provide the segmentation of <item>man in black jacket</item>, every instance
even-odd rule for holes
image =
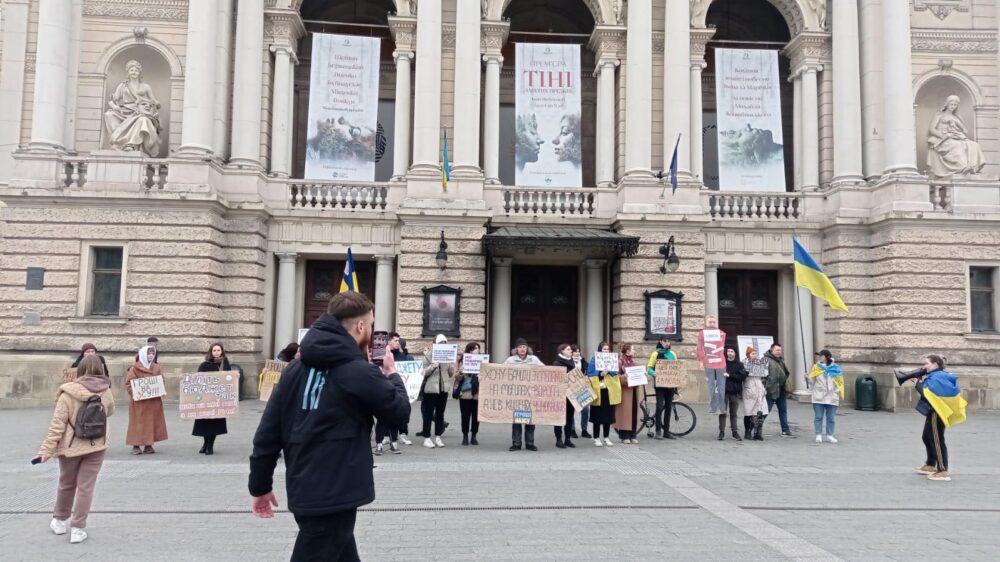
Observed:
[[[374,415],[389,424],[400,424],[409,419],[410,405],[405,386],[395,371],[395,363],[390,352],[386,353],[382,370],[368,362],[367,351],[371,342],[374,306],[368,298],[359,293],[345,292],[332,297],[326,313],[317,320],[301,343],[301,359],[293,361],[283,370],[281,383],[275,387],[255,434],[250,462],[249,488],[254,515],[264,518],[273,517],[272,506],[278,506],[273,491],[273,473],[280,453],[284,454],[289,509],[295,516],[299,532],[291,559],[295,561],[316,560],[359,560],[354,535],[357,508],[374,501],[373,460],[369,443]]]

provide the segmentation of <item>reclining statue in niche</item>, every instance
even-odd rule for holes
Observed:
[[[943,106],[935,114],[930,123],[927,140],[928,146],[927,161],[928,171],[931,176],[941,178],[956,175],[978,174],[986,164],[985,159],[979,144],[968,137],[968,130],[957,112],[960,102],[959,95],[949,95]]]
[[[140,151],[151,157],[159,157],[161,128],[159,121],[159,113],[160,105],[150,86],[142,81],[142,65],[137,61],[131,60],[126,63],[127,78],[117,86],[108,103],[108,110],[104,114],[104,120],[110,147],[127,152]]]

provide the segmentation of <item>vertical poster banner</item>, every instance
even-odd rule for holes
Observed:
[[[517,186],[562,187],[582,187],[581,75],[580,70],[580,45],[558,44],[516,43],[516,113],[514,158],[515,162],[515,180]]]
[[[305,178],[320,180],[372,181],[375,177],[376,159],[378,148],[378,112],[380,39],[375,38],[317,33],[313,35],[309,111],[305,163]]]
[[[786,191],[778,62],[778,51],[753,49],[716,49],[716,79],[719,180],[719,189],[735,191]]]

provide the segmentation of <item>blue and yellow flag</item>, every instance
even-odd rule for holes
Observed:
[[[447,192],[447,184],[450,179],[450,167],[448,145],[447,131],[444,132],[443,154],[442,177],[442,187],[444,192]]]
[[[847,313],[849,312],[837,291],[827,276],[823,273],[822,269],[799,242],[793,239],[795,280],[796,285],[808,289],[812,295],[828,303],[831,308]]]
[[[350,248],[348,248],[344,272],[339,292],[358,292],[358,283],[356,271],[353,260],[352,252]]]
[[[922,383],[923,397],[929,402],[944,424],[946,428],[964,422],[966,418],[966,408],[967,402],[961,395],[956,376],[946,371],[935,371],[928,374]]]

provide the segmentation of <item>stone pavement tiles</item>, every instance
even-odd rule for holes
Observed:
[[[1000,541],[1000,467],[1000,413],[974,412],[969,422],[948,431],[954,482],[931,482],[911,471],[924,460],[921,440],[922,418],[914,413],[884,414],[843,409],[837,418],[839,445],[813,443],[811,410],[808,405],[790,404],[794,439],[778,438],[776,420],[768,419],[765,442],[716,441],[717,420],[698,404],[699,425],[691,435],[673,442],[643,438],[639,445],[596,449],[589,440],[577,440],[577,450],[555,449],[552,428],[539,426],[536,437],[540,452],[508,452],[510,426],[483,425],[479,447],[461,447],[457,403],[450,401],[445,449],[424,449],[419,438],[401,454],[376,457],[377,501],[359,512],[356,534],[364,560],[780,560],[784,559],[903,560],[995,560]],[[214,457],[199,456],[200,439],[190,436],[190,422],[179,422],[175,405],[167,408],[171,439],[157,446],[158,454],[132,457],[123,442],[128,410],[121,407],[111,421],[113,441],[97,487],[87,542],[74,546],[47,530],[56,487],[57,463],[29,466],[52,413],[47,410],[0,411],[0,560],[287,560],[297,530],[291,515],[283,511],[269,522],[251,517],[246,487],[247,457],[262,403],[246,400],[239,417],[229,422],[230,434],[219,438]],[[284,471],[280,463],[275,488],[284,511]],[[411,430],[419,430],[419,411],[415,407]]]

